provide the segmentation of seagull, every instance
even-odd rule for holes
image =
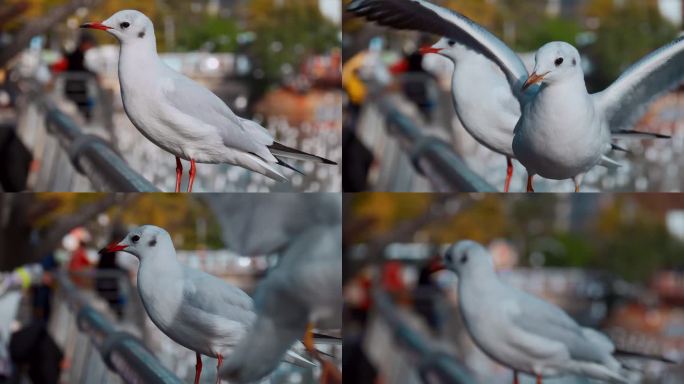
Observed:
[[[513,130],[520,116],[520,105],[512,92],[504,74],[497,65],[484,56],[449,38],[441,38],[437,43],[430,47],[421,48],[421,54],[440,54],[454,63],[454,69],[452,80],[452,99],[456,114],[466,130],[477,142],[489,149],[506,157],[507,163],[507,170],[504,191],[508,193],[513,172],[512,158],[516,158],[512,148]]]
[[[282,159],[305,160],[335,165],[333,161],[288,147],[275,141],[268,131],[257,123],[237,116],[222,100],[206,88],[167,66],[158,58],[153,22],[146,16],[137,10],[124,10],[116,13],[105,21],[82,24],[81,28],[103,30],[114,36],[121,43],[118,70],[124,109],[133,124],[146,138],[176,157],[176,192],[180,192],[182,173],[181,158],[190,161],[188,192],[192,191],[197,163],[226,163],[243,167],[281,182],[288,180],[274,165],[278,165],[298,171]]]
[[[444,253],[444,267],[458,275],[459,307],[466,329],[477,346],[491,358],[513,370],[513,383],[518,384],[518,371],[536,376],[537,384],[541,384],[542,378],[572,374],[609,382],[628,383],[631,377],[617,357],[650,359],[670,363],[675,363],[667,358],[617,349],[607,336],[593,329],[580,326],[560,308],[539,298],[517,289],[499,280],[494,268],[492,256],[481,244],[466,239],[453,245]]]
[[[314,345],[313,336],[314,326],[320,334],[342,329],[342,280],[341,225],[322,226],[318,225],[310,228],[295,238],[282,254],[279,263],[258,286],[254,297],[257,318],[247,335],[227,360],[220,372],[221,377],[236,383],[256,382],[275,367],[284,352],[295,342],[303,337],[306,350],[322,364],[321,382],[341,383],[341,374],[334,364],[321,357]]]
[[[106,248],[107,252],[123,251],[131,254],[141,260],[138,272],[138,289],[144,308],[155,325],[174,341],[196,353],[196,370],[194,383],[198,384],[202,368],[201,354],[218,359],[217,372],[221,367],[224,357],[231,353],[255,320],[256,316],[252,299],[242,290],[210,274],[184,266],[177,260],[175,250],[170,235],[164,229],[150,225],[145,225],[131,231],[121,242],[112,244]],[[221,380],[217,374],[217,384]]]
[[[535,375],[538,384],[542,383],[542,378],[566,375],[578,375],[609,382],[628,383],[631,375],[617,358],[624,357],[652,359],[673,363],[665,358],[616,349],[612,341],[605,335],[593,329],[580,326],[560,308],[536,297],[506,284],[497,277],[491,255],[483,246],[475,242],[466,240],[452,245],[443,256],[444,266],[458,275],[458,306],[466,328],[476,345],[492,359],[514,370],[513,383],[518,384],[518,372]]]
[[[609,142],[609,138],[634,137],[670,138],[668,136],[635,131],[629,128],[643,113],[647,104],[661,94],[674,88],[684,80],[684,37],[679,38],[642,59],[631,67],[607,89],[599,93],[582,95],[583,77],[571,76],[577,83],[572,90],[577,94],[571,98],[564,96],[555,102],[561,110],[554,110],[554,117],[549,117],[550,111],[540,112],[552,102],[544,101],[558,86],[558,81],[560,70],[555,67],[558,55],[549,64],[549,47],[558,47],[560,43],[556,42],[538,52],[535,73],[529,74],[519,57],[500,40],[488,31],[463,15],[423,0],[355,0],[347,7],[350,12],[387,26],[429,32],[446,38],[465,47],[466,56],[478,53],[498,66],[509,85],[511,94],[517,99],[523,117],[507,128],[511,133],[511,147],[516,158],[521,156],[514,149],[518,147],[525,159],[519,159],[528,170],[528,191],[533,191],[532,180],[535,174],[554,179],[572,178],[578,192],[582,174],[595,165],[602,165],[612,168],[620,165],[605,155],[610,149],[622,150]],[[496,141],[487,135],[477,135],[472,132],[496,132],[490,136],[498,137],[502,129],[485,117],[462,116],[463,124],[474,137],[496,151]],[[501,88],[496,86],[493,96],[481,90],[462,93],[468,97],[481,97],[487,111],[509,97],[500,95]],[[540,127],[540,131],[532,132],[532,127],[547,121],[560,120],[557,116],[574,112],[573,118]],[[478,69],[490,73],[490,65],[470,69],[471,78],[481,79],[486,75],[479,74]],[[563,52],[568,55],[559,66],[572,66],[571,51],[564,46]],[[500,75],[494,74],[488,77],[489,84],[500,84]],[[573,126],[582,119],[591,121],[590,126]],[[542,153],[537,144],[546,140],[547,149]],[[572,142],[566,141],[575,133],[581,138]],[[576,69],[581,71],[578,58],[574,56]],[[507,114],[516,109],[509,106],[502,113]],[[536,70],[553,71],[557,73],[537,73]],[[578,132],[597,136],[589,138],[582,136]],[[559,130],[564,139],[553,137]],[[493,124],[494,128],[478,125],[485,123]],[[454,94],[457,103],[464,97]],[[460,60],[461,56],[451,56],[451,60]],[[530,140],[531,135],[536,136],[534,145]],[[574,104],[581,98],[581,107]],[[507,156],[511,154],[500,151]]]

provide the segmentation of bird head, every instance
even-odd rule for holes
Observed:
[[[141,41],[154,42],[154,29],[152,21],[144,14],[135,10],[123,10],[116,13],[107,19],[101,22],[96,22],[86,23],[80,26],[82,28],[104,30],[118,39],[122,45]]]
[[[168,233],[162,228],[150,225],[145,225],[132,230],[122,241],[113,243],[104,249],[107,252],[116,252],[120,251],[129,253],[140,259],[150,254],[154,254],[160,249],[168,249],[169,245],[173,250],[173,244]]]
[[[583,75],[580,59],[580,54],[574,46],[564,42],[552,42],[544,45],[536,52],[534,70],[525,83],[522,89],[525,89],[534,84],[543,83],[550,84],[557,81],[571,77],[578,74]]]
[[[423,55],[433,53],[438,54],[452,60],[457,60],[459,52],[463,49],[463,46],[454,40],[444,37],[431,46],[422,47],[420,51]]]
[[[470,275],[475,274],[481,271],[492,271],[494,268],[493,261],[487,249],[483,246],[476,242],[468,240],[464,240],[454,244],[447,249],[443,256],[443,261],[445,269],[453,271],[460,277],[466,274]]]

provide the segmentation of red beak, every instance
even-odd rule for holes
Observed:
[[[105,25],[100,22],[93,22],[91,23],[86,23],[80,26],[80,28],[96,29],[101,30],[105,30],[112,29],[112,28]]]
[[[106,252],[111,253],[125,250],[128,246],[129,245],[125,245],[119,244],[116,242],[115,242],[106,247]]]
[[[421,47],[419,52],[424,55],[426,54],[433,53],[438,53],[443,49],[439,48],[435,48],[430,46]]]
[[[445,264],[441,262],[439,262],[430,266],[430,274],[433,274],[444,270],[447,269]]]

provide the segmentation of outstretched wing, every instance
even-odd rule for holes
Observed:
[[[381,25],[402,29],[418,30],[453,39],[466,46],[482,54],[497,64],[505,74],[511,86],[516,97],[520,98],[522,91],[521,86],[529,75],[524,65],[518,56],[503,42],[484,28],[461,14],[436,5],[424,0],[354,0],[347,9],[358,16],[366,17],[369,21],[375,21]]]
[[[630,128],[634,123],[645,111],[645,106],[660,95],[673,89],[684,82],[684,35],[648,55],[633,65],[619,77],[616,81],[603,91],[593,95],[597,103],[604,112],[613,132]]]
[[[181,113],[214,129],[225,146],[254,154],[269,162],[277,162],[266,146],[273,144],[273,138],[265,129],[256,123],[239,117],[217,96],[206,88],[183,75],[168,68],[165,74],[166,79],[162,91],[168,105]],[[193,127],[199,130],[201,127]]]

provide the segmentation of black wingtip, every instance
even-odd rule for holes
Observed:
[[[280,158],[278,156],[274,156],[277,160],[277,164],[293,171],[302,175],[306,175],[304,173],[295,167],[284,161]]]
[[[640,131],[634,130],[622,130],[618,131],[619,134],[632,135],[641,135],[648,136],[659,139],[672,139],[671,135],[667,135],[659,133],[647,132]]]
[[[631,151],[614,143],[612,143],[611,146],[612,150],[623,152],[630,154],[632,153]]]
[[[660,355],[654,355],[637,352],[630,351],[619,349],[614,350],[614,355],[629,358],[639,358],[659,361],[670,364],[678,364],[676,361]]]

